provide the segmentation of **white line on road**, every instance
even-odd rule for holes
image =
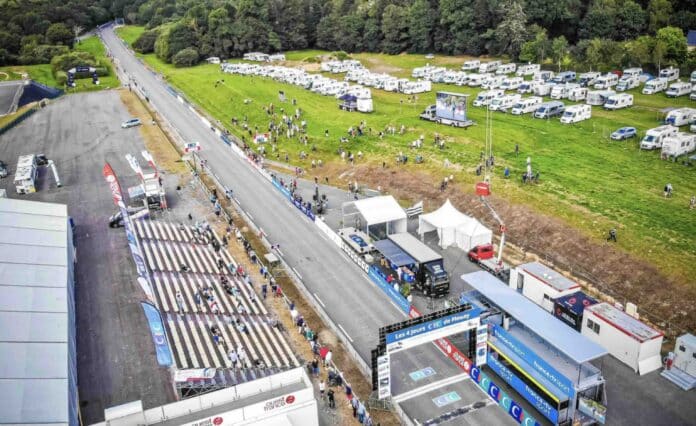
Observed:
[[[292,269],[297,276],[298,276],[301,281],[302,279],[302,277],[297,270],[293,267],[292,268]]]
[[[253,221],[253,217],[249,212],[245,211],[245,213],[250,219],[251,220]]]
[[[276,248],[276,251],[282,256],[284,256],[283,252],[279,249],[281,248]]]
[[[319,302],[322,306],[322,307],[326,308],[325,304],[323,302],[316,293],[312,293]]]
[[[340,323],[338,326],[346,336],[349,340],[352,344],[353,342],[353,340]]]

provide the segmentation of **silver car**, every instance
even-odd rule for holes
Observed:
[[[132,118],[122,123],[121,126],[123,129],[137,126],[141,125],[141,123],[140,119],[136,118]]]

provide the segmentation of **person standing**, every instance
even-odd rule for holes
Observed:
[[[358,420],[362,425],[365,419],[366,410],[364,404],[360,401],[359,400],[357,410]]]
[[[184,300],[182,296],[180,291],[177,291],[176,296],[176,300],[178,307],[179,312],[182,313],[184,312]]]
[[[334,391],[331,389],[329,389],[327,393],[329,405],[330,408],[335,408],[335,398]]]
[[[330,366],[331,360],[332,362],[332,357],[333,355],[331,350],[329,350],[326,355],[325,358],[325,365],[326,367]]]
[[[692,195],[691,200],[690,198],[690,203],[689,208],[692,210],[696,208],[696,195]]]
[[[325,383],[323,380],[319,382],[319,386],[320,396],[323,400],[324,396],[325,390]]]
[[[608,235],[607,241],[610,241],[617,242],[617,232],[615,228],[612,228],[609,232],[609,237]]]
[[[312,362],[312,369],[314,376],[318,376],[319,374],[319,362],[317,358],[315,356]]]

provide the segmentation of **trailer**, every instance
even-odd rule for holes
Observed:
[[[613,356],[630,367],[639,374],[643,375],[659,369],[662,365],[660,352],[664,334],[656,330],[608,303],[598,303],[584,309],[583,322],[581,333],[588,338],[606,349]]]
[[[480,60],[468,60],[470,61],[465,61],[461,68],[461,69],[465,71],[469,71],[478,70],[478,69],[481,64]]]
[[[569,92],[568,96],[568,100],[570,101],[577,102],[585,100],[586,96],[587,96],[588,90],[586,87],[576,87]]]
[[[617,93],[612,90],[600,90],[596,91],[588,91],[586,97],[586,103],[589,105],[596,105],[594,106],[604,105],[609,97],[614,95]]]
[[[605,104],[604,103],[604,108],[608,110],[616,110],[620,109],[627,108],[633,105],[633,96],[634,95],[630,94],[623,93],[614,95],[608,97]]]
[[[579,332],[581,331],[584,309],[598,303],[598,301],[581,291],[577,291],[577,292],[554,299],[553,315],[562,322]]]
[[[496,71],[496,74],[501,75],[505,75],[513,73],[515,73],[517,66],[515,63],[507,63],[499,66]]]
[[[503,111],[503,112],[512,107],[515,103],[521,99],[521,95],[517,94],[509,94],[494,99],[490,101],[489,108],[492,111]]]
[[[651,150],[655,149],[662,148],[663,141],[668,137],[675,136],[678,132],[678,128],[674,127],[670,125],[663,125],[646,131],[646,134],[640,143],[640,149],[647,150]]]
[[[476,98],[473,102],[473,106],[478,107],[483,106],[487,106],[494,98],[500,97],[504,95],[504,91],[497,89],[499,90],[492,90],[479,92]]]
[[[696,150],[696,135],[689,133],[679,132],[676,134],[665,138],[662,144],[661,158],[666,159],[674,159],[682,155],[687,154]]]
[[[692,84],[688,82],[676,82],[672,83],[666,91],[665,94],[668,97],[678,97],[682,96],[689,95],[692,89]]]
[[[670,67],[660,70],[659,75],[660,78],[664,78],[665,79],[669,82],[670,81],[674,81],[679,79],[680,71],[678,68]]]
[[[600,76],[595,82],[593,87],[596,89],[608,89],[618,84],[618,76],[613,73],[607,73],[607,74]]]
[[[449,125],[453,127],[469,127],[475,123],[467,118],[467,104],[469,95],[459,93],[445,92],[437,92],[436,97],[436,104],[427,106],[423,113],[420,114],[420,119],[435,122],[439,124]]]
[[[664,123],[677,127],[688,125],[696,121],[696,109],[692,108],[679,108],[668,112]]]
[[[520,99],[512,106],[511,110],[511,114],[515,115],[519,115],[534,112],[543,101],[542,97],[530,97],[528,98]]]
[[[535,303],[547,311],[552,313],[554,305],[554,300],[560,297],[574,293],[582,289],[579,284],[567,278],[556,271],[538,262],[533,262],[520,265],[510,270],[509,287],[516,290]]]
[[[36,155],[31,154],[27,155],[23,155],[19,156],[15,172],[14,185],[18,194],[26,194],[36,192],[36,182],[38,171],[38,164]]]
[[[567,107],[560,119],[560,122],[564,124],[570,124],[575,123],[586,120],[591,118],[591,106],[586,104],[579,104]]]
[[[534,73],[540,70],[540,64],[524,64],[517,67],[517,71],[515,73],[518,77],[530,76],[534,75]]]
[[[657,79],[650,80],[646,82],[641,92],[646,95],[650,95],[661,92],[667,89],[669,83],[666,78],[655,78]]]

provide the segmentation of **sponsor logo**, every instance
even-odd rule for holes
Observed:
[[[287,405],[294,403],[295,399],[295,395],[289,395],[286,397],[280,397],[266,402],[264,407],[264,411],[268,412],[276,409],[281,408]]]
[[[217,425],[221,425],[223,422],[224,421],[222,417],[215,417],[213,420],[213,424],[217,426]]]

